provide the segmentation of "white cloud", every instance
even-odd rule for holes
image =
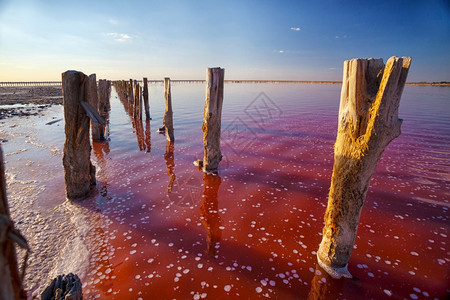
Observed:
[[[302,30],[298,27],[291,27],[290,29],[294,31],[299,31]]]
[[[115,41],[120,42],[124,42],[132,38],[131,37],[131,36],[127,34],[123,33],[107,33],[106,35],[110,37]]]
[[[118,23],[118,21],[114,19],[110,19],[108,20],[110,24],[117,25]]]
[[[279,53],[284,53],[286,51],[282,50],[279,50]]]

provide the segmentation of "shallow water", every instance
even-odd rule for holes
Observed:
[[[382,299],[445,298],[449,292],[450,249],[448,245],[450,196],[450,88],[444,87],[406,86],[400,106],[400,118],[404,119],[401,136],[388,146],[373,177],[363,210],[349,269],[360,280],[332,280],[316,263],[316,251],[320,241],[333,161],[333,145],[336,133],[340,91],[339,84],[225,84],[221,142],[223,155],[219,176],[204,175],[191,163],[203,156],[201,127],[205,92],[204,84],[172,84],[175,142],[171,144],[155,130],[161,125],[164,108],[162,84],[149,84],[152,122],[134,122],[112,89],[107,142],[93,144],[92,158],[97,166],[97,186],[88,199],[75,203],[65,202],[61,157],[64,138],[63,123],[45,124],[62,117],[62,107],[52,107],[44,117],[10,118],[0,126],[5,154],[9,196],[14,219],[36,250],[28,270],[29,290],[37,294],[44,283],[58,273],[76,271],[82,277],[85,298],[116,299],[224,298],[250,298],[267,297],[285,299],[311,298]]]

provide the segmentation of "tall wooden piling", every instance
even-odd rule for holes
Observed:
[[[127,88],[128,92],[128,101],[130,105],[132,105],[134,100],[133,89],[133,80],[131,79],[129,79],[128,90]]]
[[[168,141],[174,141],[173,117],[172,104],[171,97],[170,78],[165,77],[167,78],[164,78],[164,84],[165,106],[165,112],[163,120],[163,124],[165,128],[166,137]]]
[[[9,207],[7,199],[3,157],[3,152],[0,144],[0,299],[26,299],[26,294],[23,288],[22,281],[19,271],[17,260],[16,251],[12,238],[17,239],[15,236],[19,235],[22,240],[23,238],[14,227],[14,223],[11,221],[10,216]]]
[[[148,88],[148,82],[147,78],[143,78],[143,99],[144,103],[146,120],[151,120],[150,115],[149,99]]]
[[[65,123],[65,137],[63,160],[67,198],[71,200],[83,199],[89,195],[91,184],[95,184],[95,169],[91,163],[90,158],[91,149],[89,139],[89,126],[90,120],[86,112],[81,105],[81,101],[85,101],[88,93],[86,86],[89,79],[86,75],[81,72],[75,71],[67,71],[62,74],[62,85]]]
[[[135,80],[134,87],[134,93],[133,112],[133,118],[139,118],[141,98],[140,93],[140,89],[139,85]]]
[[[96,74],[91,74],[88,78],[86,85],[87,93],[85,101],[89,102],[92,106],[94,108],[98,110],[99,106],[99,100],[97,88]],[[92,141],[98,141],[103,139],[103,135],[101,132],[101,125],[92,120],[90,121],[91,127],[91,131]]]
[[[109,95],[110,83],[108,86],[108,81],[104,79],[100,79],[98,83],[98,97],[99,99],[98,110],[101,115],[105,117],[108,109],[109,103]],[[103,125],[98,124],[99,132],[100,136],[100,140],[104,140],[105,132],[105,126]]]
[[[387,145],[401,133],[400,129],[402,120],[398,119],[398,113],[399,103],[406,80],[411,61],[410,57],[391,57],[384,66],[382,59],[354,59],[345,61],[339,113],[339,121],[334,156],[334,164],[327,208],[324,219],[323,237],[317,255],[319,265],[334,278],[352,277],[346,268],[353,248],[361,211],[371,178],[381,156]]]
[[[224,73],[224,69],[220,68],[208,68],[206,74],[207,79],[205,103],[202,128],[203,134],[204,151],[203,166],[203,171],[207,173],[217,173],[219,164],[222,158],[220,146],[221,124],[222,107],[223,103]]]

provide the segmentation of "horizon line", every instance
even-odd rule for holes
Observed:
[[[233,83],[299,83],[322,84],[341,84],[343,81],[323,80],[274,80],[232,79],[225,79],[224,82]],[[9,86],[31,85],[35,84],[39,85],[43,85],[47,84],[52,85],[57,85],[62,84],[62,81],[50,81],[0,81],[0,87]],[[418,82],[406,82],[406,85],[438,85],[445,86],[450,85],[450,81],[438,81],[430,82],[420,81]],[[171,79],[170,82],[185,82],[189,83],[200,82],[206,82],[206,79]],[[147,81],[150,83],[161,83],[165,81],[162,79],[148,79]],[[115,80],[110,80],[111,82],[118,81],[129,81],[130,79],[119,79]],[[143,82],[143,79],[135,81],[139,82]],[[132,79],[133,81],[136,79]]]

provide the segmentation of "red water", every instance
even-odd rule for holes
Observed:
[[[174,112],[175,143],[167,143],[165,137],[155,132],[162,122],[163,104],[162,85],[150,86],[152,122],[132,121],[113,89],[108,139],[105,143],[94,143],[92,157],[98,166],[97,185],[91,197],[76,204],[98,216],[92,223],[86,238],[90,252],[90,266],[84,279],[84,298],[117,299],[213,299],[232,298],[253,299],[261,297],[284,299],[446,299],[450,290],[450,249],[448,245],[450,194],[450,88],[406,86],[401,103],[400,117],[404,119],[401,136],[388,146],[373,177],[362,213],[355,246],[349,264],[349,271],[360,280],[333,280],[317,266],[316,253],[320,241],[333,161],[333,146],[336,132],[340,85],[277,84],[226,84],[222,126],[222,151],[224,155],[218,176],[205,175],[191,163],[202,158],[202,119],[204,88],[201,84],[176,84],[171,87]]]

